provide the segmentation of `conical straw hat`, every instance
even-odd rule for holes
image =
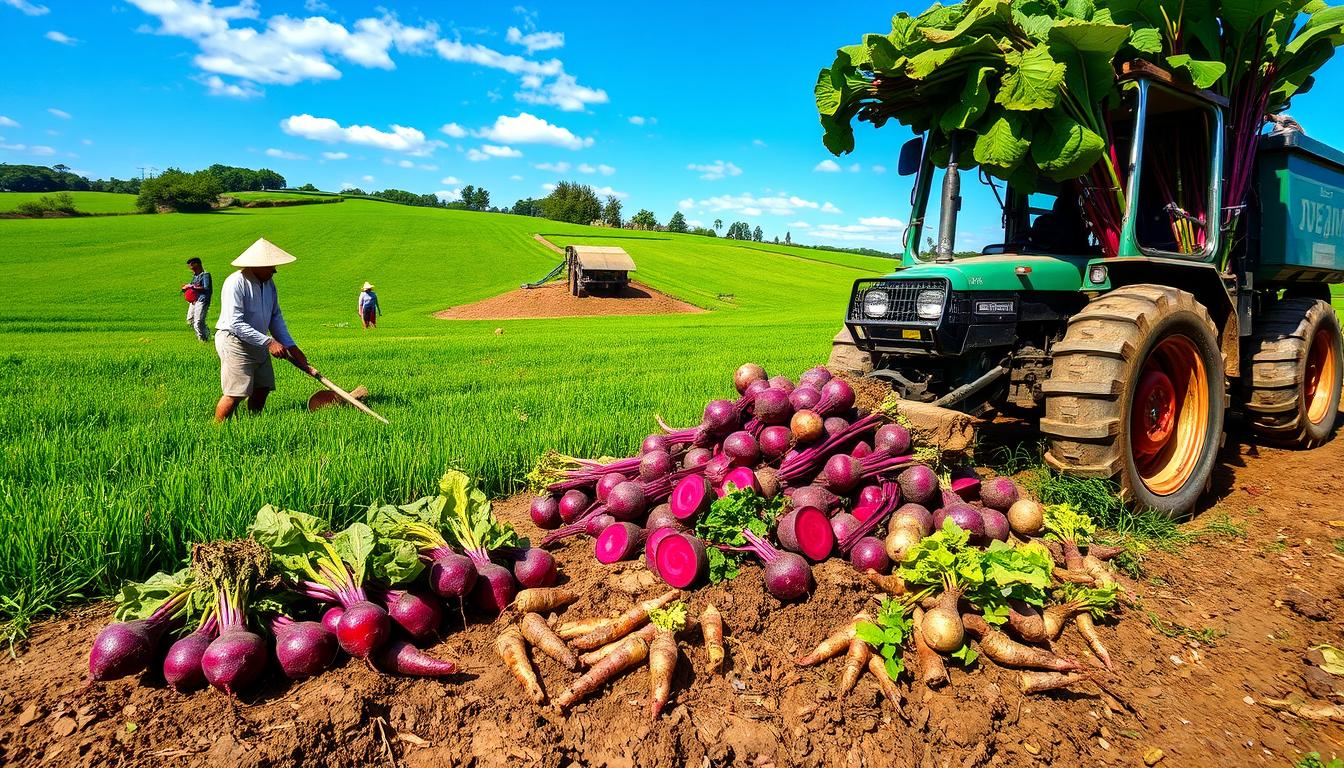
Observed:
[[[374,285],[366,281],[362,286],[361,290],[369,290],[374,288]]]
[[[260,238],[231,263],[234,267],[274,267],[294,262],[297,258],[263,238]]]

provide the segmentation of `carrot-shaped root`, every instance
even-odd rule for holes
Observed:
[[[723,642],[724,630],[722,616],[714,604],[708,603],[702,612],[701,619],[702,633],[707,656],[707,669],[710,674],[716,674],[721,671],[725,656],[725,650]]]
[[[887,674],[885,664],[880,656],[871,654],[867,664],[867,668],[870,674],[874,679],[884,697],[892,703],[898,714],[904,717],[903,706],[903,697],[897,684]]]
[[[837,698],[844,698],[852,691],[873,655],[870,646],[863,640],[857,636],[850,641],[841,675],[837,687]],[[886,677],[885,667],[882,673]]]
[[[1043,643],[1050,639],[1047,633],[1045,624],[1041,611],[1026,602],[1018,600],[1008,600],[1007,626],[1021,639],[1029,643]]]
[[[871,622],[873,618],[866,612],[860,612],[849,622],[835,631],[814,648],[810,653],[795,658],[794,663],[800,666],[811,666],[835,657],[846,651],[856,635],[857,626],[861,622]]]
[[[884,575],[870,569],[865,574],[868,580],[884,592],[890,596],[897,597],[907,594],[909,590],[903,579],[897,574]]]
[[[1109,567],[1098,558],[1090,553],[1082,559],[1082,570],[1092,576],[1098,586],[1108,586],[1116,582]]]
[[[520,630],[516,625],[510,625],[497,639],[494,650],[515,677],[523,686],[529,698],[535,703],[540,704],[546,697],[528,656],[525,642]]]
[[[1092,650],[1107,670],[1113,670],[1113,665],[1109,652],[1101,641],[1100,637],[1091,614],[1085,611],[1076,616],[1075,623],[1080,633],[1088,643]]]
[[[553,588],[535,588],[525,589],[518,592],[509,607],[520,613],[545,613],[561,609],[577,601],[581,595],[568,589],[552,587]]]
[[[648,657],[649,643],[639,636],[626,637],[621,643],[620,647],[602,659],[558,696],[555,702],[562,711],[567,709],[583,698],[589,695],[622,672],[642,662]]]
[[[650,698],[649,707],[651,721],[656,721],[669,699],[673,677],[679,653],[674,631],[658,628],[655,633],[653,641],[649,645]]]
[[[1048,639],[1053,640],[1058,639],[1068,621],[1083,610],[1082,606],[1074,602],[1066,602],[1047,606],[1043,612],[1042,617],[1044,628]]]
[[[1093,557],[1101,561],[1111,560],[1125,551],[1125,547],[1116,545],[1091,544],[1088,548],[1088,555],[1084,558],[1085,566],[1087,557]]]
[[[580,655],[581,664],[585,667],[592,667],[596,665],[612,653],[621,648],[624,642],[633,638],[639,638],[647,643],[651,643],[654,637],[656,629],[652,624],[647,624],[626,637],[612,642],[599,648]]]
[[[937,688],[949,682],[949,678],[943,658],[925,642],[921,628],[923,616],[923,610],[917,606],[913,612],[912,617],[914,632],[914,641],[917,659],[920,665],[920,679],[928,688]]]
[[[978,637],[980,649],[985,656],[1004,666],[1042,669],[1064,672],[1078,669],[1080,665],[1074,660],[1060,657],[1047,651],[1018,643],[989,625],[982,616],[974,614],[963,614],[962,621],[967,631]]]
[[[581,666],[577,655],[545,622],[543,617],[535,613],[529,613],[524,615],[520,625],[521,634],[532,646],[558,662],[570,671],[577,671]]]
[[[1033,671],[1020,671],[1020,686],[1023,694],[1032,694],[1069,687],[1089,679],[1088,674],[1076,672]]]
[[[626,636],[646,623],[649,619],[649,609],[661,608],[679,597],[679,590],[672,590],[655,598],[638,603],[611,622],[572,640],[573,647],[581,651],[590,651]]]
[[[615,620],[613,616],[604,618],[597,618],[581,619],[556,623],[553,629],[556,635],[562,639],[569,640],[589,633]]]
[[[1095,577],[1091,574],[1085,571],[1079,570],[1074,570],[1055,567],[1052,571],[1052,575],[1055,581],[1067,583],[1083,584],[1089,586],[1095,584]]]

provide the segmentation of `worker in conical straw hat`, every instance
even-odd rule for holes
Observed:
[[[377,321],[377,316],[381,314],[378,298],[374,290],[374,285],[366,281],[363,285],[357,299],[357,313],[363,323],[364,328],[376,327]]]
[[[221,361],[221,379],[222,395],[215,412],[215,421],[224,421],[232,415],[243,400],[248,401],[248,410],[255,413],[263,410],[268,394],[276,388],[271,358],[290,359],[302,368],[307,368],[307,359],[290,334],[282,314],[273,277],[279,266],[295,262],[295,257],[261,237],[231,263],[240,269],[226,277],[220,291],[220,313],[216,324],[215,345]]]

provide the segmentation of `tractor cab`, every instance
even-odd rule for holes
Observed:
[[[975,166],[974,150],[957,135],[915,137],[902,147],[897,171],[914,179],[901,268],[882,278],[855,282],[845,323],[856,347],[870,355],[874,376],[886,379],[905,397],[981,414],[1005,403],[1026,407],[1040,405],[1050,362],[1049,348],[1063,336],[1068,322],[1096,294],[1113,288],[1112,271],[1129,276],[1151,263],[1197,265],[1212,275],[1220,237],[1224,101],[1217,95],[1176,85],[1167,74],[1148,65],[1127,67],[1123,101],[1108,112],[1113,177],[1092,175],[1062,182],[1040,177],[999,181]],[[981,197],[997,221],[966,220],[962,210],[962,183],[983,185]],[[959,229],[995,233],[971,252],[958,251]]]

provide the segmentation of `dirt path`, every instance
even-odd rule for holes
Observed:
[[[652,315],[682,313],[699,313],[705,310],[633,281],[623,290],[613,295],[594,295],[575,297],[569,291],[565,280],[561,279],[533,289],[520,288],[473,303],[457,306],[435,313],[438,319],[504,320],[623,315]]]
[[[1116,675],[1070,693],[1023,697],[1015,674],[991,665],[952,671],[952,684],[938,693],[905,684],[905,717],[898,716],[866,679],[843,705],[827,698],[840,663],[799,670],[788,659],[867,602],[870,591],[846,565],[832,561],[816,569],[817,592],[807,603],[781,607],[765,595],[754,567],[730,586],[703,590],[692,597],[693,611],[710,598],[722,609],[731,639],[727,675],[709,677],[698,642],[685,642],[672,702],[660,723],[645,722],[645,676],[634,672],[565,716],[528,704],[490,650],[500,623],[457,626],[432,653],[459,661],[464,673],[446,682],[388,678],[350,661],[312,681],[272,685],[239,702],[208,691],[185,696],[166,691],[160,679],[121,680],[81,693],[87,648],[107,616],[107,607],[93,607],[35,627],[30,652],[0,666],[0,763],[7,765],[270,765],[691,766],[737,764],[760,766],[1138,766],[1161,750],[1160,766],[1290,766],[1304,751],[1344,752],[1344,725],[1304,721],[1271,711],[1260,702],[1306,690],[1304,650],[1321,641],[1343,646],[1339,606],[1344,603],[1344,560],[1331,543],[1344,535],[1344,513],[1333,499],[1344,480],[1344,439],[1307,453],[1233,446],[1230,439],[1214,507],[1189,524],[1198,529],[1226,515],[1249,535],[1211,538],[1176,555],[1152,553],[1136,592],[1168,633],[1213,631],[1212,645],[1159,633],[1141,611],[1129,610],[1102,632],[1117,662]],[[558,552],[567,579],[586,593],[567,615],[607,615],[658,589],[639,563],[612,569],[594,563],[587,540],[574,540]],[[571,679],[559,666],[542,656],[535,661],[552,696]],[[531,533],[523,498],[499,504],[502,515]],[[1061,653],[1092,659],[1071,629],[1060,642]]]

